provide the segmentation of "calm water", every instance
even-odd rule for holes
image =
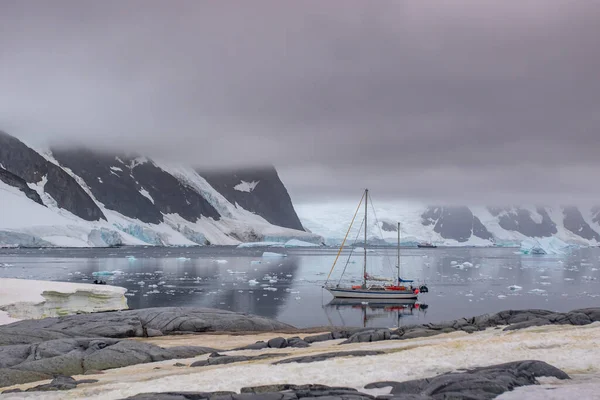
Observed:
[[[302,327],[333,325],[362,326],[390,326],[446,320],[508,309],[539,308],[561,311],[600,305],[600,249],[594,248],[578,250],[567,256],[523,256],[514,253],[519,249],[494,248],[402,249],[403,277],[427,282],[430,293],[420,295],[418,306],[360,304],[331,304],[332,296],[322,288],[337,252],[333,249],[237,249],[228,247],[190,248],[55,249],[47,250],[17,249],[0,249],[0,277],[8,277],[92,283],[96,271],[118,271],[113,275],[101,277],[109,283],[127,288],[129,308],[168,306],[212,307],[261,315]],[[343,283],[360,280],[363,254],[347,252],[342,253],[331,279],[336,283],[343,268],[347,265]],[[370,274],[393,276],[396,250],[374,249],[369,254],[369,270]],[[261,257],[264,251],[284,253],[287,257]]]

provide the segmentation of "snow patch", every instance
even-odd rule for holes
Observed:
[[[242,180],[240,183],[235,186],[234,187],[235,190],[242,192],[246,192],[251,193],[249,192],[255,191],[254,190],[260,181],[256,181],[248,182]]]
[[[146,189],[143,188],[139,190],[140,194],[147,198],[153,204],[155,203],[154,200],[150,194]]]

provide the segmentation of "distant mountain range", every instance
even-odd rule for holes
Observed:
[[[287,190],[273,167],[218,171],[200,171],[188,166],[168,164],[133,155],[100,153],[89,149],[80,148],[37,151],[10,135],[0,131],[0,246],[60,246],[73,247],[131,245],[232,245],[247,242],[300,240],[313,243],[338,244],[345,234],[357,204],[331,202],[293,205]],[[566,242],[593,245],[600,244],[600,207],[582,209],[574,206],[521,206],[501,207],[433,206],[404,202],[376,203],[379,220],[370,219],[369,234],[371,243],[380,243],[381,237],[388,242],[396,242],[397,222],[401,222],[401,235],[405,244],[426,241],[444,245],[469,245],[516,244],[525,239],[554,237]]]
[[[397,222],[401,222],[401,235],[403,244],[414,244],[420,242],[432,242],[439,245],[472,245],[476,246],[503,245],[518,245],[525,239],[557,238],[568,243],[584,245],[600,245],[600,209],[596,207],[588,209],[579,208],[574,206],[516,206],[506,207],[456,206],[429,206],[422,204],[403,202],[384,202],[376,205],[378,224],[372,219],[368,229],[369,238],[374,244],[381,236],[389,243],[395,243],[397,239]],[[354,212],[356,204],[339,203],[321,204],[298,204],[297,209],[303,224],[307,229],[323,236],[328,244],[339,243],[346,233],[350,219]],[[349,234],[351,240],[358,235],[354,231]]]

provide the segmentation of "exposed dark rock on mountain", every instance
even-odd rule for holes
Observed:
[[[41,205],[45,205],[36,191],[32,189],[28,186],[26,181],[18,176],[11,173],[0,167],[0,181],[1,181],[20,190],[30,199]]]
[[[464,206],[448,207],[436,206],[438,207],[429,207],[422,215],[422,224],[425,226],[434,225],[434,231],[438,233],[445,239],[453,239],[459,242],[466,242],[472,235],[484,239],[490,239],[493,237],[477,217],[473,215],[470,209]]]
[[[67,210],[84,220],[91,221],[106,219],[101,210],[96,204],[71,176],[59,167],[52,163],[18,140],[4,132],[0,131],[0,162],[5,170],[21,178],[28,183],[41,183],[45,177],[47,181],[43,190],[54,199],[59,207]]]
[[[541,217],[540,223],[534,220],[530,211],[517,207],[489,207],[488,209],[492,215],[499,217],[499,225],[506,230],[519,232],[526,236],[533,237],[549,237],[557,233],[556,223],[551,219],[546,210],[542,207],[537,207],[536,211]]]
[[[272,224],[293,229],[304,230],[300,221],[293,207],[290,196],[273,166],[258,169],[240,170],[222,172],[206,171],[197,171],[200,175],[206,179],[208,183],[223,195],[232,204],[238,204],[245,209],[260,215]],[[248,188],[241,183],[244,182],[250,184]],[[242,184],[241,188],[235,189],[238,184]]]
[[[580,211],[577,207],[569,206],[564,206],[563,209],[564,220],[564,224],[565,228],[579,236],[589,240],[593,239],[600,242],[600,234],[592,229],[588,223],[584,219]]]
[[[109,209],[116,211],[124,215],[144,222],[157,224],[163,221],[163,214],[178,214],[183,218],[191,222],[196,222],[201,216],[210,217],[218,220],[220,215],[201,195],[155,165],[151,161],[119,155],[111,155],[101,154],[84,149],[67,150],[53,149],[52,152],[57,161],[63,166],[75,171],[85,182],[96,199],[102,203]],[[141,194],[142,189],[147,191],[152,200]]]

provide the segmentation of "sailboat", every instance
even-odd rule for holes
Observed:
[[[400,223],[398,223],[397,266],[397,280],[391,279],[384,279],[371,277],[367,272],[367,225],[369,193],[366,188],[352,220],[345,237],[343,240],[325,284],[324,288],[330,292],[335,298],[375,300],[416,300],[420,292],[428,292],[428,288],[424,285],[418,286],[413,286],[413,280],[405,280],[401,278],[400,269]],[[364,201],[364,219],[362,224],[364,225],[364,255],[362,284],[345,287],[339,284],[335,285],[328,285],[329,280],[338,260],[357,215]],[[373,283],[371,282],[382,281],[392,282],[385,284]],[[345,272],[348,263],[346,263]]]

